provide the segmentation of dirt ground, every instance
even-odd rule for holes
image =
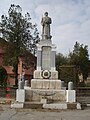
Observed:
[[[6,105],[0,104],[0,120],[90,120],[90,108],[86,108],[83,110],[45,110],[43,109],[44,110],[38,109],[39,110],[35,109],[12,109],[11,110],[10,105]]]

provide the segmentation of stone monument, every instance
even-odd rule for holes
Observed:
[[[23,88],[21,87],[18,88],[17,91],[16,98],[17,104],[13,104],[12,107],[16,107],[21,108],[25,107],[27,101],[30,103],[30,107],[35,104],[36,103],[42,104],[42,108],[57,109],[68,109],[68,103],[71,104],[76,102],[76,92],[77,91],[73,90],[72,82],[69,83],[69,88],[70,89],[66,90],[63,83],[65,82],[60,80],[58,78],[58,71],[56,70],[55,63],[56,46],[53,44],[51,39],[52,37],[50,33],[50,25],[52,22],[51,18],[49,17],[48,16],[48,12],[45,12],[44,16],[41,21],[42,29],[42,37],[40,41],[37,46],[37,66],[35,71],[34,72],[34,76],[32,80],[31,81],[31,87],[28,86],[27,81],[25,83],[24,90],[19,88]],[[74,106],[77,106],[76,109],[80,109],[80,104],[74,104]],[[21,84],[21,83],[22,82],[18,83]],[[28,107],[29,105],[29,104],[27,105]],[[22,85],[18,85],[20,86]],[[32,105],[31,104],[32,102]]]
[[[61,80],[58,80],[58,71],[56,71],[55,62],[55,58],[56,50],[55,52],[56,46],[53,44],[52,44],[50,32],[50,27],[51,21],[52,21],[50,17],[48,17],[48,13],[46,11],[45,13],[45,17],[43,17],[41,21],[42,29],[42,38],[40,42],[37,46],[37,68],[34,72],[34,78],[35,79],[31,80],[31,88],[35,89],[39,88],[37,89],[41,88],[39,89],[61,89]]]

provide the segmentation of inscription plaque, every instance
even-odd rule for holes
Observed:
[[[42,70],[50,70],[51,68],[51,47],[42,47]]]

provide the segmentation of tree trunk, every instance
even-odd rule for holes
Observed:
[[[15,86],[18,87],[18,63],[14,65],[16,66],[14,67],[15,71]]]

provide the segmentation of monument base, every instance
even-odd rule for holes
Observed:
[[[54,89],[58,90],[57,89],[60,90],[61,90],[61,80],[57,80],[43,79],[32,79],[31,82],[31,89],[48,89],[46,90],[51,89],[56,90]]]
[[[15,103],[11,104],[11,108],[22,108],[35,109],[45,109],[58,110],[63,110],[72,109],[76,109],[81,110],[81,104],[79,103],[71,103],[73,104],[64,102],[57,103],[53,103],[49,104],[45,103],[44,104],[39,102],[26,102],[24,103]]]
[[[32,90],[27,89],[26,92],[26,97],[25,101],[35,101],[39,102],[43,99],[48,99],[46,100],[51,102],[52,100],[52,102],[63,101],[63,102],[66,101],[66,90],[56,90],[48,89],[50,90],[40,89],[30,89]]]
[[[16,90],[18,91],[17,94],[18,95],[20,95],[21,97],[21,94],[24,99],[25,97],[25,101],[21,101],[21,99],[19,100],[18,98],[18,102],[13,103],[11,104],[11,108],[22,108],[37,109],[35,108],[39,109],[37,108],[44,109],[60,110],[63,109],[81,109],[81,104],[79,103],[77,103],[73,101],[71,101],[72,96],[74,95],[72,94],[68,94],[67,95],[67,90],[57,89],[32,89],[29,87],[24,87],[25,94],[22,94],[21,90]],[[70,93],[72,92],[70,91],[74,92],[73,91],[72,89],[71,91],[69,90]],[[68,99],[69,97],[70,99]],[[66,102],[67,101],[69,102]]]

